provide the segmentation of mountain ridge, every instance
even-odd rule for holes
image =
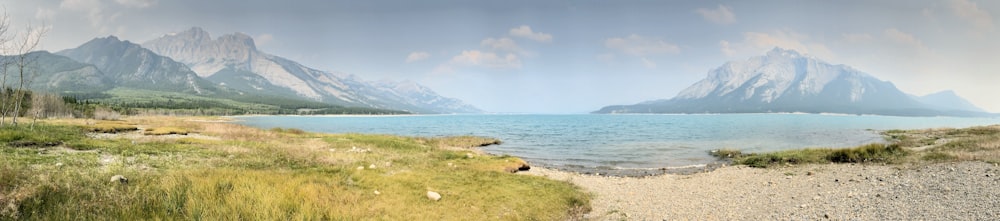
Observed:
[[[361,79],[355,76],[317,70],[288,59],[261,51],[257,49],[252,37],[241,33],[226,34],[213,39],[209,33],[199,27],[193,27],[185,31],[165,35],[146,42],[142,45],[159,54],[173,58],[187,65],[199,75],[219,85],[242,90],[302,97],[308,99],[341,105],[351,105],[378,108],[396,109],[418,113],[478,113],[482,111],[457,99],[444,97],[423,86],[427,90],[402,91],[404,82],[393,81],[388,83],[378,83]]]
[[[980,116],[989,114],[974,111],[941,109],[921,102],[902,92],[890,82],[880,80],[869,74],[843,64],[833,65],[814,57],[801,54],[793,50],[775,48],[761,56],[757,56],[741,61],[731,61],[709,71],[705,78],[678,93],[674,98],[662,100],[647,101],[632,105],[616,105],[604,107],[593,113],[758,113],[781,112],[867,114],[914,116]]]

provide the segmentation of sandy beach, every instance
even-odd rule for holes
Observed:
[[[726,166],[710,172],[682,175],[669,174],[646,177],[619,177],[599,176],[535,167],[524,173],[574,183],[593,194],[592,211],[585,217],[591,220],[845,220],[991,220],[1000,218],[1000,178],[1000,168],[996,164],[973,161],[906,165],[837,164],[785,166],[763,169],[740,166]]]

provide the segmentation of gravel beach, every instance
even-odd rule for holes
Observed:
[[[1000,168],[995,164],[973,161],[943,163],[912,165],[828,164],[818,165],[802,165],[762,169],[743,166],[727,166],[709,172],[686,175],[669,174],[646,177],[614,177],[590,175],[536,167],[524,173],[573,183],[594,194],[593,209],[585,218],[594,220],[850,220],[1000,220]]]

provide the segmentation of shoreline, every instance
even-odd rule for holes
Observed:
[[[666,174],[642,177],[619,177],[577,173],[536,166],[522,174],[528,176],[538,176],[571,183],[593,194],[592,209],[584,218],[595,220],[683,220],[687,219],[706,220],[769,220],[802,219],[809,220],[826,219],[897,220],[901,219],[962,220],[988,219],[997,215],[992,209],[1000,205],[1000,188],[992,188],[1000,184],[1000,166],[994,163],[972,161],[901,165],[863,164],[812,164],[763,169],[740,165],[721,167],[709,172],[690,174]]]

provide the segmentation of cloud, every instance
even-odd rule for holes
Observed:
[[[850,34],[843,34],[842,37],[844,40],[850,43],[865,43],[870,42],[874,39],[870,34],[864,33],[854,33]]]
[[[416,52],[412,52],[406,57],[405,62],[408,63],[419,61],[427,59],[432,55],[428,53],[422,51],[418,51]]]
[[[679,46],[665,42],[661,40],[646,37],[634,34],[624,38],[620,37],[610,38],[605,40],[605,45],[607,48],[614,49],[626,54],[637,56],[641,56],[670,53],[675,54],[680,52]]]
[[[735,16],[732,11],[731,7],[719,4],[716,9],[700,8],[694,11],[707,20],[717,24],[731,24],[736,22]]]
[[[719,43],[721,53],[731,57],[744,57],[755,56],[760,54],[775,47],[779,47],[787,49],[795,50],[799,52],[816,56],[822,59],[832,59],[836,58],[835,54],[824,44],[819,42],[815,42],[806,35],[791,31],[775,31],[770,33],[754,32],[747,32],[743,33],[743,39],[738,42],[732,42],[724,40]]]
[[[157,2],[157,0],[114,0],[118,3],[125,6],[137,8],[146,8],[155,5]]]
[[[551,42],[553,37],[549,34],[540,32],[534,32],[529,26],[525,25],[518,26],[520,27],[510,29],[509,34],[510,36],[525,38],[541,42]]]
[[[67,9],[69,10],[80,11],[99,10],[101,3],[97,0],[64,0],[60,2],[59,9]]]
[[[42,20],[52,20],[56,14],[55,10],[46,8],[38,8],[36,11],[35,15],[35,19]]]
[[[987,12],[979,8],[977,4],[966,0],[951,0],[949,5],[954,13],[961,18],[971,22],[975,28],[981,31],[994,31],[993,17]]]
[[[501,56],[496,53],[490,52],[484,52],[477,50],[467,50],[469,51],[464,51],[459,55],[452,58],[451,62],[454,64],[469,66],[480,66],[497,69],[521,68],[521,62],[518,56],[509,53],[504,56]]]
[[[680,53],[680,48],[676,45],[661,40],[638,35],[637,34],[633,34],[626,37],[617,37],[606,39],[605,44],[606,47],[627,55],[638,57],[643,65],[648,68],[654,68],[658,65],[647,57],[649,56],[667,54],[675,54]],[[598,59],[605,60],[611,60],[604,57],[614,58],[610,56],[602,56]]]
[[[499,39],[493,38],[488,38],[481,41],[481,46],[483,46],[495,50],[510,52],[521,52],[522,50],[513,40],[509,38],[504,37]]]
[[[922,42],[912,35],[898,30],[899,29],[892,28],[891,29],[887,29],[883,32],[885,36],[889,39],[894,42],[913,46],[918,47],[925,47]]]
[[[516,54],[508,53],[502,56],[493,52],[485,52],[477,50],[467,50],[454,57],[446,63],[438,66],[434,71],[436,73],[449,73],[454,72],[454,67],[483,67],[493,69],[516,69],[521,68],[521,60]]]
[[[268,33],[263,33],[265,34],[261,34],[254,37],[254,42],[258,45],[265,45],[274,40],[274,36],[273,35]]]

